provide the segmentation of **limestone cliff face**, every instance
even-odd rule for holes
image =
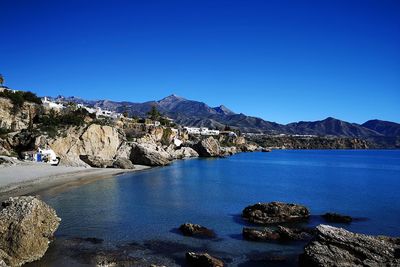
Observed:
[[[65,165],[78,166],[88,166],[80,159],[80,155],[85,155],[101,157],[106,160],[111,160],[118,156],[117,152],[124,140],[122,135],[116,130],[118,129],[112,127],[93,124],[88,127],[83,129],[81,128],[69,128],[63,137],[59,137],[48,142],[48,144],[55,152],[55,153],[61,157],[61,163]]]
[[[17,131],[23,129],[28,128],[29,124],[37,114],[39,109],[37,104],[32,103],[25,102],[21,108],[16,108],[9,99],[3,98],[0,97],[0,128],[4,128],[9,129],[13,131]]]

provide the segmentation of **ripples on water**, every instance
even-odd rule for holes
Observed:
[[[40,266],[58,266],[75,258],[73,265],[90,265],[90,250],[95,254],[99,251],[121,251],[121,246],[130,256],[145,257],[151,260],[171,266],[184,264],[184,253],[188,250],[205,250],[222,258],[230,265],[253,266],[265,265],[268,258],[274,258],[275,267],[295,265],[297,255],[301,252],[304,243],[257,243],[241,240],[241,231],[245,224],[240,217],[241,210],[248,205],[258,202],[280,201],[304,204],[311,209],[312,216],[308,225],[314,226],[323,222],[318,215],[330,211],[347,214],[360,219],[349,225],[339,225],[352,231],[369,234],[400,235],[400,199],[398,191],[400,183],[400,151],[349,151],[345,150],[313,151],[296,151],[274,151],[270,153],[244,153],[223,159],[198,159],[179,161],[169,166],[103,180],[68,190],[56,195],[44,195],[44,200],[54,207],[62,219],[62,223],[57,233],[57,240],[43,259],[39,262]],[[174,229],[184,222],[199,223],[215,230],[219,237],[214,240],[201,240],[182,236]],[[101,245],[82,242],[76,243],[76,237],[94,237],[104,239]],[[279,259],[282,253],[290,258],[283,262]]]

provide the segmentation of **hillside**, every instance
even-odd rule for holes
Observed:
[[[105,100],[92,101],[74,97],[57,97],[56,100],[75,102],[119,112],[128,112],[131,116],[144,117],[152,106],[156,106],[159,111],[165,115],[175,120],[175,122],[183,126],[204,127],[219,129],[224,129],[226,125],[248,133],[280,134],[325,136],[342,137],[385,140],[388,137],[394,138],[400,135],[400,128],[398,123],[376,120],[372,120],[360,125],[340,120],[330,117],[323,120],[307,122],[303,121],[291,123],[285,125],[265,120],[261,118],[246,115],[242,113],[236,113],[223,105],[216,107],[211,107],[205,103],[187,99],[173,94],[158,101],[150,101],[142,103],[126,102],[128,101],[120,102]]]

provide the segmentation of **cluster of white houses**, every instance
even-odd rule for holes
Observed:
[[[189,134],[198,135],[219,135],[220,133],[220,131],[218,130],[211,130],[206,127],[199,127],[201,128],[193,127],[184,127],[184,129],[186,129]]]
[[[82,108],[89,112],[91,114],[95,114],[97,118],[98,117],[101,116],[113,118],[117,119],[124,116],[120,113],[119,113],[112,111],[102,109],[99,107],[88,107],[84,105],[80,104],[76,104],[78,108]],[[55,102],[50,100],[46,97],[45,96],[42,100],[43,105],[51,109],[54,109],[60,111],[65,108],[64,104],[63,103]]]

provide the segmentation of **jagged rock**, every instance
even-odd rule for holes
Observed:
[[[235,154],[238,153],[237,148],[234,146],[230,146],[232,147],[221,147],[220,150],[220,155],[223,156],[230,156]]]
[[[262,224],[266,224],[281,223],[299,221],[307,219],[309,216],[309,210],[304,206],[296,204],[291,204],[279,202],[271,202],[267,203],[258,203],[254,205],[249,206],[244,209],[242,213],[242,217],[248,220],[253,223]]]
[[[135,143],[132,147],[131,155],[130,156],[130,160],[135,164],[147,165],[152,166],[163,166],[171,163],[170,156],[163,148],[154,144],[150,143]]]
[[[0,138],[0,155],[5,156],[9,156],[11,155],[10,151],[10,147],[6,143],[6,141]]]
[[[85,155],[80,155],[80,159],[89,165],[89,166],[97,168],[105,168],[110,167],[113,165],[113,161],[108,159],[108,160],[97,156]]]
[[[276,240],[280,239],[280,234],[275,231],[271,230],[267,228],[261,229],[250,228],[244,227],[242,233],[244,239],[252,241],[267,241]]]
[[[61,159],[61,165],[80,166],[88,166],[78,156],[83,155],[96,156],[106,160],[110,160],[118,156],[117,152],[123,140],[123,138],[116,128],[102,125],[93,124],[86,128],[76,128],[72,127],[67,130],[64,137],[58,137],[55,139],[49,141],[49,146]]]
[[[250,143],[246,143],[241,146],[241,150],[244,152],[253,152],[257,150],[258,146],[256,144]]]
[[[133,164],[129,159],[125,158],[118,157],[115,161],[114,161],[112,165],[114,168],[127,169],[134,169],[134,165]]]
[[[316,238],[305,247],[304,252],[299,258],[299,265],[303,267],[348,266],[400,266],[400,239],[384,237],[379,237],[353,233],[341,228],[338,228],[326,225],[318,225],[316,233]]]
[[[8,99],[0,97],[0,128],[12,129],[12,131],[16,131],[24,129],[28,127],[31,121],[36,115],[38,113],[39,107],[37,104],[26,102],[20,107],[18,108]]]
[[[306,240],[312,238],[312,230],[308,229],[294,228],[289,228],[281,226],[278,226],[277,230],[273,230],[268,228],[261,229],[251,228],[244,227],[242,233],[244,239],[254,241],[287,241]]]
[[[312,238],[312,235],[314,231],[312,229],[296,228],[291,228],[280,226],[278,226],[277,232],[278,232],[280,236],[280,240],[285,241],[305,240]]]
[[[321,216],[328,222],[339,223],[351,223],[352,221],[352,217],[346,215],[342,215],[337,213],[327,213]]]
[[[181,159],[194,157],[198,157],[199,155],[195,150],[189,147],[182,147],[176,150],[173,150],[169,152],[173,158],[177,159]]]
[[[200,225],[196,224],[189,223],[185,223],[180,226],[179,229],[185,236],[190,236],[203,237],[212,238],[216,236],[215,232],[212,230]]]
[[[207,253],[201,253],[187,252],[186,255],[186,259],[189,264],[190,265],[196,267],[220,267],[224,266],[224,265],[223,261],[212,256]]]
[[[212,137],[208,137],[200,141],[192,147],[198,153],[200,157],[215,157],[220,156],[220,146],[219,142]]]
[[[54,233],[59,226],[60,220],[53,209],[41,200],[31,196],[22,196],[20,197],[12,197],[2,203],[2,209],[0,212],[0,262],[3,261],[6,265],[13,266],[19,266],[25,263],[37,260],[43,256]]]
[[[0,167],[6,167],[11,166],[17,164],[18,160],[15,159],[7,156],[0,156]]]

